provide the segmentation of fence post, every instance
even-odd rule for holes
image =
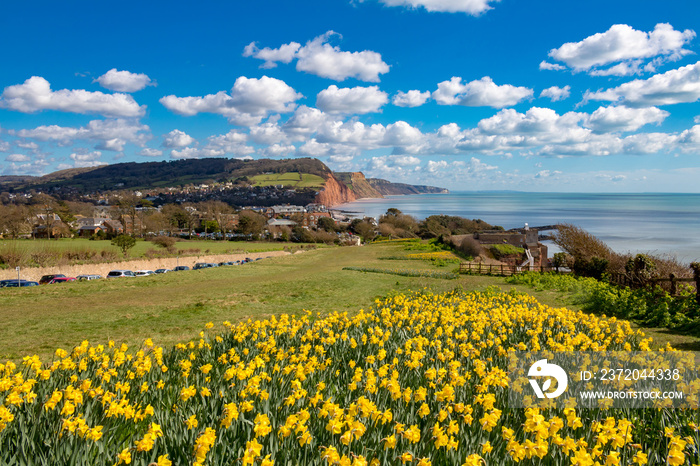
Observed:
[[[671,296],[676,296],[677,292],[676,276],[674,273],[670,273],[669,277],[670,279],[670,292]]]
[[[482,263],[480,262],[479,261],[478,274],[481,275],[481,267]]]
[[[501,269],[501,275],[504,276],[505,276],[503,268],[503,264],[502,263],[500,267]]]
[[[699,262],[695,262],[690,264],[690,268],[693,270],[694,274],[694,278],[696,286],[696,300],[699,305],[700,305],[700,264]]]

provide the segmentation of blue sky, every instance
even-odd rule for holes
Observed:
[[[263,0],[254,2],[212,1],[195,6],[190,2],[83,2],[13,2],[4,6],[0,22],[0,39],[5,46],[0,84],[0,157],[3,175],[40,175],[60,169],[109,163],[210,157],[271,158],[314,156],[338,171],[362,171],[368,176],[419,184],[432,184],[456,190],[494,190],[616,192],[700,192],[700,39],[700,3],[693,0],[666,2],[640,0],[569,2],[500,0],[331,0],[298,2]]]

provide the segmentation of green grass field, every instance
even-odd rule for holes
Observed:
[[[289,173],[273,174],[266,174],[250,177],[250,179],[254,184],[254,186],[269,186],[284,185],[285,187],[306,188],[318,188],[323,186],[326,180],[320,176],[306,173],[288,172]]]
[[[463,275],[455,280],[391,275],[342,270],[346,266],[453,271],[454,264],[438,268],[427,261],[391,261],[378,258],[406,253],[401,245],[388,243],[358,247],[331,247],[280,257],[266,259],[245,265],[176,273],[133,279],[104,280],[20,289],[5,289],[0,292],[0,360],[20,360],[23,356],[37,354],[43,359],[50,358],[56,348],[70,349],[86,339],[95,344],[112,340],[138,346],[150,336],[159,344],[168,345],[191,339],[210,321],[219,326],[222,322],[262,318],[283,313],[298,314],[306,310],[323,313],[332,311],[355,312],[372,304],[374,300],[392,293],[428,289],[439,292],[461,287],[466,290],[480,290],[493,285],[506,289],[515,288],[533,295],[549,306],[577,308],[564,293],[549,291],[536,291],[523,286],[507,285],[501,277]],[[697,338],[666,334],[660,329],[651,334],[663,345],[667,340],[690,349],[699,343]]]
[[[61,256],[72,252],[75,259],[60,262],[62,263],[91,262],[80,258],[88,255],[79,253],[85,251],[109,251],[113,253],[116,260],[128,260],[146,258],[149,250],[154,250],[161,254],[166,251],[147,240],[138,240],[133,248],[128,251],[126,257],[122,255],[121,251],[108,240],[93,241],[81,238],[52,240],[45,239],[29,240],[0,240],[0,258],[8,256],[8,252],[22,255],[25,263],[33,262],[32,255],[38,255],[44,258],[48,266],[54,265],[61,260]],[[239,242],[204,240],[190,240],[184,239],[174,243],[177,251],[174,255],[224,254],[262,252],[287,249],[296,249],[309,246],[305,244],[296,244],[243,241]],[[9,266],[0,264],[0,268]],[[40,264],[30,264],[35,266]]]

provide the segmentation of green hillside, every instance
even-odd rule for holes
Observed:
[[[296,178],[290,177],[288,181],[297,181],[297,188],[321,186],[327,177],[331,175],[331,170],[317,159],[309,158],[270,160],[272,159],[244,160],[220,158],[135,163],[121,163],[86,169],[65,170],[40,177],[7,179],[4,185],[15,190],[62,188],[66,187],[78,192],[104,191],[118,189],[148,189],[154,187],[175,187],[193,184],[233,181],[246,181],[259,176],[269,176],[289,174],[295,174]],[[281,184],[271,177],[268,184],[261,178],[259,186]]]

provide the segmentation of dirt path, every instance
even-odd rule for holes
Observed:
[[[287,255],[291,253],[285,251],[269,251],[265,252],[211,255],[205,255],[182,257],[162,258],[146,260],[147,259],[129,261],[106,263],[97,263],[66,266],[43,267],[20,269],[20,279],[37,281],[44,275],[61,273],[68,277],[76,277],[82,274],[98,274],[104,277],[112,270],[155,270],[161,268],[172,269],[178,265],[192,267],[199,262],[220,262],[241,260],[247,257],[254,259],[259,257],[263,258]],[[14,269],[0,270],[0,279],[17,279],[17,273]]]

